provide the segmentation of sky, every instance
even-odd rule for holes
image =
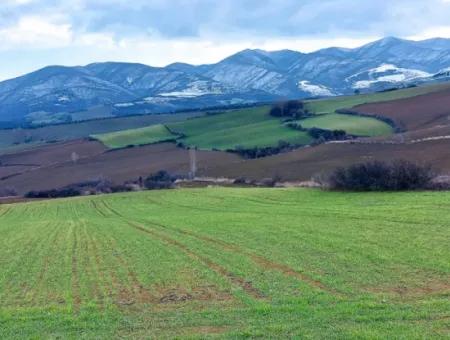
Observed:
[[[176,61],[194,64],[214,63],[245,48],[259,48],[269,50],[288,49],[307,52],[332,46],[347,47],[356,47],[386,36],[390,36],[418,40],[434,37],[450,38],[450,0],[229,0],[18,0],[0,0],[0,80],[17,76],[48,65],[84,65],[92,62],[115,61],[138,62],[154,66],[164,66]]]

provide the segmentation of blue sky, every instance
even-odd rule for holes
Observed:
[[[220,0],[56,0],[2,0],[0,7],[0,79],[10,78],[50,64],[77,65],[106,60],[139,62],[156,66],[163,66],[176,61],[181,61],[196,64],[216,62],[233,53],[246,48],[261,48],[271,50],[287,48],[307,52],[330,46],[354,47],[385,36],[395,36],[419,40],[437,36],[450,38],[450,0]]]

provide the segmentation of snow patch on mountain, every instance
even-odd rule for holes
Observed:
[[[116,104],[113,106],[121,108],[122,106],[122,108],[125,107],[130,107],[136,105],[133,103],[120,103]]]
[[[299,88],[303,91],[311,94],[314,96],[333,96],[335,95],[330,89],[325,86],[319,84],[319,85],[314,84],[310,83],[310,81],[303,80],[298,83]]]
[[[67,96],[61,96],[58,98],[58,102],[69,102],[70,100],[71,99]]]
[[[223,93],[222,89],[218,86],[213,86],[215,85],[207,81],[194,81],[196,82],[189,83],[187,88],[176,91],[167,92],[158,94],[159,96],[166,97],[191,98],[205,95],[216,94],[221,94]]]
[[[406,82],[422,78],[427,78],[433,76],[430,73],[423,71],[415,69],[402,68],[392,64],[381,64],[380,66],[358,73],[346,78],[345,81],[349,82],[349,81],[353,82],[352,87],[356,89],[368,88],[374,84],[379,83],[387,82],[388,83],[397,83]]]

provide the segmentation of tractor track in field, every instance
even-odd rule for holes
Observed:
[[[131,267],[124,257],[119,252],[116,240],[112,238],[106,238],[105,245],[113,251],[113,257],[116,263],[115,269],[122,268],[126,275],[131,287],[126,287],[118,276],[117,274],[117,270],[112,270],[106,271],[96,243],[91,237],[89,237],[93,253],[93,257],[97,266],[98,272],[104,283],[104,289],[106,290],[109,297],[116,305],[123,306],[132,305],[136,303],[153,303],[158,299],[150,293],[139,280],[136,273],[130,269]],[[98,213],[107,218],[107,215],[98,204],[93,205]],[[111,281],[111,285],[108,284],[105,279],[108,271]]]
[[[222,250],[235,253],[239,253],[252,259],[252,261],[264,269],[270,269],[278,271],[287,276],[293,277],[313,287],[337,296],[341,295],[342,293],[326,286],[321,282],[312,278],[305,274],[301,273],[286,265],[270,260],[265,257],[255,254],[233,244],[220,240],[201,235],[188,231],[177,228],[168,227],[164,225],[156,223],[152,221],[151,224],[157,226],[166,230],[175,232],[192,237],[198,240],[219,246]]]
[[[47,275],[50,263],[52,258],[55,254],[56,249],[57,249],[56,245],[56,241],[59,235],[59,230],[58,226],[55,226],[53,235],[49,237],[48,242],[51,246],[48,249],[44,257],[43,263],[37,277],[31,302],[32,306],[36,305],[40,292],[42,292],[44,287],[45,277]]]
[[[79,277],[79,267],[77,253],[78,253],[77,249],[78,245],[78,237],[74,225],[72,225],[73,239],[72,243],[71,262],[71,276],[72,298],[72,302],[75,312],[78,313],[82,302],[81,297]]]
[[[163,229],[167,231],[174,232],[192,237],[198,240],[221,247],[222,250],[230,252],[239,253],[251,259],[256,264],[264,269],[268,269],[275,270],[289,277],[293,277],[307,284],[312,287],[336,296],[343,296],[343,293],[327,286],[320,281],[313,278],[303,273],[299,272],[284,264],[273,261],[265,257],[249,251],[230,243],[205,236],[189,231],[184,230],[174,227],[169,227],[162,224],[151,221],[146,222]],[[125,217],[113,209],[103,200],[103,205],[114,214],[124,219]]]
[[[104,266],[100,256],[98,248],[96,242],[96,240],[88,233],[89,234],[88,239],[89,244],[90,242],[90,248],[92,252],[93,257],[97,267],[97,271],[99,279],[104,282],[104,288],[108,296],[112,299],[113,295],[113,292],[111,286],[107,283],[105,281],[105,276]]]
[[[246,250],[238,246],[219,240],[205,236],[196,234],[196,233],[172,227],[168,227],[162,224],[156,223],[152,221],[148,221],[148,223],[165,230],[189,236],[201,241],[221,247],[221,249],[230,252],[239,253],[251,259],[256,264],[264,269],[268,269],[275,270],[289,277],[293,277],[309,285],[310,286],[335,296],[343,296],[342,292],[336,290],[327,286],[320,281],[313,278],[303,273],[301,273],[286,265],[271,260],[265,257]],[[116,215],[124,219],[125,217],[107,205],[107,203],[102,201],[106,208]],[[178,241],[171,239],[176,242],[179,243]]]
[[[223,267],[204,256],[202,256],[194,252],[185,245],[176,240],[153,229],[149,229],[137,222],[131,221],[109,206],[103,201],[103,205],[113,214],[119,217],[131,227],[147,234],[154,236],[168,244],[176,247],[182,251],[191,258],[203,264],[213,271],[232,283],[233,285],[238,286],[249,295],[256,299],[262,299],[266,297],[261,291],[253,286],[251,282],[244,279],[230,272]]]
[[[0,210],[0,218],[6,216],[12,209],[8,207],[3,209],[2,210],[1,212]]]
[[[32,239],[30,239],[24,244],[23,249],[26,249],[22,255],[15,261],[10,265],[8,269],[2,271],[6,280],[0,281],[0,292],[4,293],[0,297],[0,305],[6,306],[10,304],[15,305],[19,304],[20,305],[25,306],[23,296],[30,290],[30,286],[27,284],[22,285],[22,290],[20,295],[23,297],[17,302],[17,296],[12,296],[9,287],[13,287],[7,280],[13,278],[13,273],[12,271],[16,268],[20,268],[23,259],[37,259],[36,253],[37,249],[45,245],[50,237],[42,239],[40,236],[37,236]],[[14,304],[11,302],[15,300]]]
[[[87,230],[87,225],[85,221],[80,219],[79,221],[83,225],[84,239],[83,245],[84,261],[84,266],[90,280],[93,298],[102,310],[103,307],[104,299],[103,293],[99,287],[99,283],[97,279],[99,274],[95,267],[95,261],[94,257],[92,253],[92,245],[90,241],[89,233]]]
[[[121,266],[126,269],[128,281],[131,283],[133,292],[132,294],[135,298],[136,302],[143,303],[148,303],[155,302],[158,300],[156,296],[152,295],[149,290],[145,288],[138,278],[136,273],[132,270],[130,265],[126,259],[117,252],[116,257]],[[113,238],[111,243],[114,248],[118,249],[116,241]]]
[[[97,203],[94,198],[93,200],[90,201],[91,205],[94,207],[95,211],[96,211],[103,217],[107,217],[107,215],[98,207]]]

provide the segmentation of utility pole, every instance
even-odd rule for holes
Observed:
[[[191,179],[195,179],[196,175],[197,167],[196,152],[196,148],[194,147],[189,149],[190,167],[190,172],[189,174]]]

